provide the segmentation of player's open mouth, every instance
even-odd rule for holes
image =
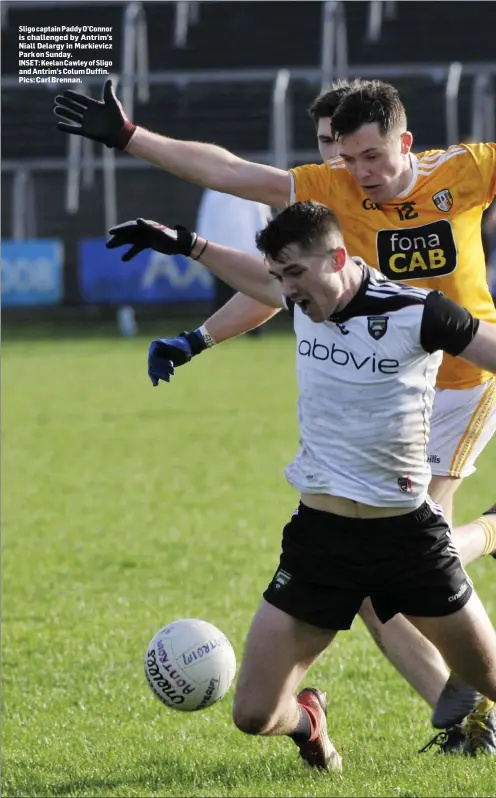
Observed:
[[[295,302],[300,308],[303,312],[305,312],[309,304],[310,300],[306,299],[299,299],[301,300],[296,300]]]

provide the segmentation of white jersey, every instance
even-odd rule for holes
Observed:
[[[200,202],[197,219],[196,231],[199,236],[213,241],[224,246],[236,248],[259,257],[260,253],[255,245],[255,235],[266,226],[271,216],[271,210],[267,205],[209,189],[205,189]]]
[[[288,308],[293,314],[297,345],[296,361],[299,392],[298,411],[300,446],[294,461],[284,470],[289,483],[301,492],[343,497],[373,506],[415,508],[425,500],[431,475],[426,453],[437,372],[442,360],[442,348],[456,355],[471,341],[479,324],[471,315],[441,294],[388,281],[378,272],[364,265],[364,279],[359,291],[344,310],[323,323],[312,322],[298,307],[287,301]]]

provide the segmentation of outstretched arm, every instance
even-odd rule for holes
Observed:
[[[271,166],[247,161],[216,145],[200,142],[175,140],[138,127],[126,148],[127,152],[179,177],[202,186],[279,208],[285,208],[289,203],[291,185],[289,173]]]
[[[283,308],[283,303],[281,286],[270,273],[266,264],[262,257],[254,256],[245,252],[210,242],[181,226],[170,228],[153,221],[140,218],[134,221],[126,222],[113,228],[109,231],[111,238],[106,244],[106,248],[113,249],[126,245],[131,248],[120,257],[124,261],[129,261],[145,249],[149,248],[168,255],[179,254],[198,260],[211,271],[235,289],[272,308]]]
[[[115,96],[111,80],[106,80],[102,100],[97,100],[69,89],[55,98],[54,112],[58,119],[58,129],[66,133],[82,136],[125,151],[179,177],[212,189],[281,208],[285,207],[290,201],[291,180],[288,172],[270,166],[247,161],[216,145],[192,141],[179,141],[157,134],[135,125],[127,117],[122,105]]]
[[[148,362],[148,372],[153,385],[158,386],[160,379],[168,383],[175,372],[175,368],[186,363],[206,349],[242,334],[266,321],[278,312],[277,308],[270,307],[242,294],[238,293],[200,327],[191,332],[183,332],[175,338],[163,339],[156,339],[150,346]]]

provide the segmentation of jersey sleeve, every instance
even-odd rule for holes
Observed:
[[[290,204],[296,202],[313,200],[313,201],[328,205],[331,201],[334,193],[334,183],[331,170],[328,164],[312,164],[300,166],[290,170],[291,186]]]
[[[479,143],[473,144],[465,145],[472,155],[477,165],[482,185],[482,189],[488,206],[496,195],[496,143]]]
[[[441,350],[453,356],[459,355],[474,338],[479,326],[479,319],[474,318],[470,312],[445,296],[439,291],[431,291],[425,301],[420,333],[420,342],[423,349],[429,353]]]

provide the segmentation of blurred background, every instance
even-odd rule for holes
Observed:
[[[42,319],[63,323],[118,319],[122,333],[133,334],[135,322],[163,315],[203,315],[215,304],[213,280],[202,267],[186,259],[142,254],[130,269],[121,267],[118,255],[103,248],[109,226],[137,216],[196,227],[203,190],[121,153],[58,132],[52,110],[54,96],[69,84],[20,85],[18,81],[18,26],[92,25],[113,27],[113,49],[100,56],[112,59],[110,71],[128,116],[137,124],[173,137],[215,142],[246,158],[286,168],[299,163],[318,161],[314,128],[305,110],[320,89],[334,79],[358,76],[390,80],[401,90],[417,151],[443,147],[465,140],[495,140],[496,59],[495,55],[496,3],[488,2],[331,1],[259,2],[63,2],[2,2],[2,234],[4,319],[8,325]],[[105,77],[96,75],[73,88],[99,97]],[[496,268],[496,234],[488,219],[488,269]]]

